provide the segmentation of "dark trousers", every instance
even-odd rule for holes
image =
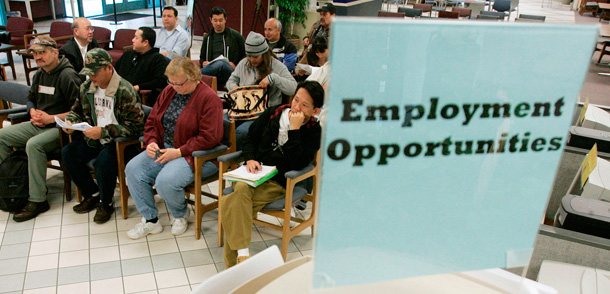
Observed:
[[[99,191],[102,204],[110,205],[112,202],[118,174],[117,158],[116,151],[116,144],[112,142],[98,148],[88,146],[85,140],[81,138],[65,146],[62,150],[62,155],[65,167],[68,173],[76,185],[81,191],[85,199],[89,198],[94,194]],[[131,145],[135,148],[127,148],[125,152],[126,160],[136,155],[138,151],[137,145]],[[96,159],[93,164],[96,184],[90,174],[90,169],[86,164],[93,159]]]

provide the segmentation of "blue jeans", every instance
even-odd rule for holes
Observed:
[[[134,200],[136,207],[143,217],[148,220],[157,217],[158,211],[155,204],[152,186],[154,186],[161,197],[166,203],[169,212],[176,218],[183,217],[186,213],[187,209],[187,205],[184,188],[194,182],[194,174],[191,167],[183,157],[178,158],[164,164],[160,163],[154,163],[155,159],[150,157],[145,150],[128,162],[126,169],[126,175],[129,191]],[[202,177],[204,178],[218,173],[218,167],[211,162],[205,162],[202,167]]]
[[[228,62],[224,61],[216,61],[206,66],[201,69],[201,74],[211,76],[217,77],[218,86],[226,84],[226,83],[234,70]]]

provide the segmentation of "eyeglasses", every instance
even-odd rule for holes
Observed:
[[[167,81],[168,85],[174,86],[175,87],[179,87],[183,86],[187,81],[188,83],[188,77],[184,82],[180,83],[173,83],[168,79]]]
[[[83,28],[87,31],[89,31],[93,32],[96,30],[91,26],[87,26],[89,27]]]

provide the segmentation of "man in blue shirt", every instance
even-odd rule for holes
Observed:
[[[160,53],[170,60],[179,56],[186,56],[191,44],[189,35],[185,30],[177,25],[178,19],[178,12],[174,7],[166,6],[163,11],[162,16],[163,27],[157,32],[155,48],[159,48]]]

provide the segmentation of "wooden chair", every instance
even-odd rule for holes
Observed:
[[[53,21],[55,22],[51,23],[50,29],[49,34],[50,32],[50,37],[55,38],[60,38],[66,36],[73,36],[72,23],[65,21]],[[57,41],[58,48],[61,48],[69,39],[70,38],[62,39],[64,38],[60,39],[57,39],[60,41]]]
[[[471,18],[472,10],[473,9],[465,8],[454,7],[453,6],[452,11],[457,12],[459,13],[459,17],[467,18],[469,19]]]
[[[413,4],[413,8],[416,9],[421,9],[423,14],[424,13],[429,12],[429,16],[432,16],[432,9],[433,5],[431,4]]]
[[[112,57],[113,62],[113,66],[115,66],[118,59],[122,56],[124,52],[132,48],[132,40],[135,34],[136,30],[134,29],[120,29],[115,32],[113,43],[113,48],[107,51]]]
[[[582,15],[587,12],[591,12],[595,17],[598,14],[599,10],[599,6],[598,1],[581,0],[579,10],[578,10],[580,15],[582,16]]]
[[[259,213],[270,215],[284,220],[280,226],[272,223],[261,220],[255,216],[253,223],[274,229],[282,232],[282,245],[281,250],[283,258],[286,259],[287,250],[290,240],[308,227],[311,227],[313,236],[313,229],[316,213],[316,202],[318,198],[318,193],[317,184],[319,173],[320,151],[318,151],[313,163],[301,170],[287,172],[285,175],[287,179],[286,188],[286,197],[266,205]],[[225,187],[225,182],[222,176],[231,166],[235,166],[237,162],[243,161],[240,151],[234,153],[218,157],[219,164],[219,190],[222,192],[220,198],[233,192],[233,186]],[[292,204],[302,199],[313,203],[311,215],[307,218],[291,217]],[[218,234],[219,245],[222,245],[223,241],[220,210],[219,209]],[[291,220],[300,224],[291,228]],[[312,182],[308,182],[310,178]]]
[[[388,17],[403,18],[405,17],[405,13],[401,12],[394,12],[382,11],[378,11],[378,17]]]
[[[218,195],[202,191],[202,186],[218,180],[220,175],[217,175],[203,179],[201,173],[202,166],[206,161],[215,160],[220,156],[236,152],[235,123],[234,121],[223,120],[224,134],[222,144],[208,150],[197,151],[193,152],[194,162],[194,183],[185,188],[186,196],[188,203],[195,206],[195,235],[196,239],[200,239],[203,214],[218,208],[219,196],[222,190],[219,190]],[[210,203],[206,204],[202,201],[202,196],[206,196],[214,200]],[[194,199],[189,198],[189,195],[194,195]]]
[[[125,149],[131,145],[140,144],[140,138],[142,134],[137,134],[136,136],[128,137],[118,137],[113,139],[114,144],[116,145],[117,153],[117,164],[118,168],[117,185],[119,187],[121,204],[122,216],[124,219],[128,219],[128,199],[130,195],[129,192],[126,181],[125,172],[127,161],[125,157]],[[145,117],[144,120],[145,122],[152,109],[153,108],[143,105],[143,109]],[[90,169],[93,176],[93,165],[96,159],[93,159],[86,164]],[[77,186],[76,188],[76,192],[79,203],[82,201],[82,195]],[[70,136],[70,143],[72,140],[72,136]]]
[[[455,11],[450,11],[442,10],[438,12],[438,18],[459,19],[459,12]]]
[[[24,49],[25,47],[22,42],[25,34],[37,33],[37,29],[34,29],[34,25],[33,21],[28,18],[22,17],[9,17],[7,20],[6,31],[10,32],[10,37],[11,39],[10,44],[15,46],[14,50]]]
[[[93,34],[94,39],[96,40],[100,48],[107,50],[109,49],[109,45],[111,41],[111,34],[112,32],[108,29],[104,27],[93,26],[94,31]]]

